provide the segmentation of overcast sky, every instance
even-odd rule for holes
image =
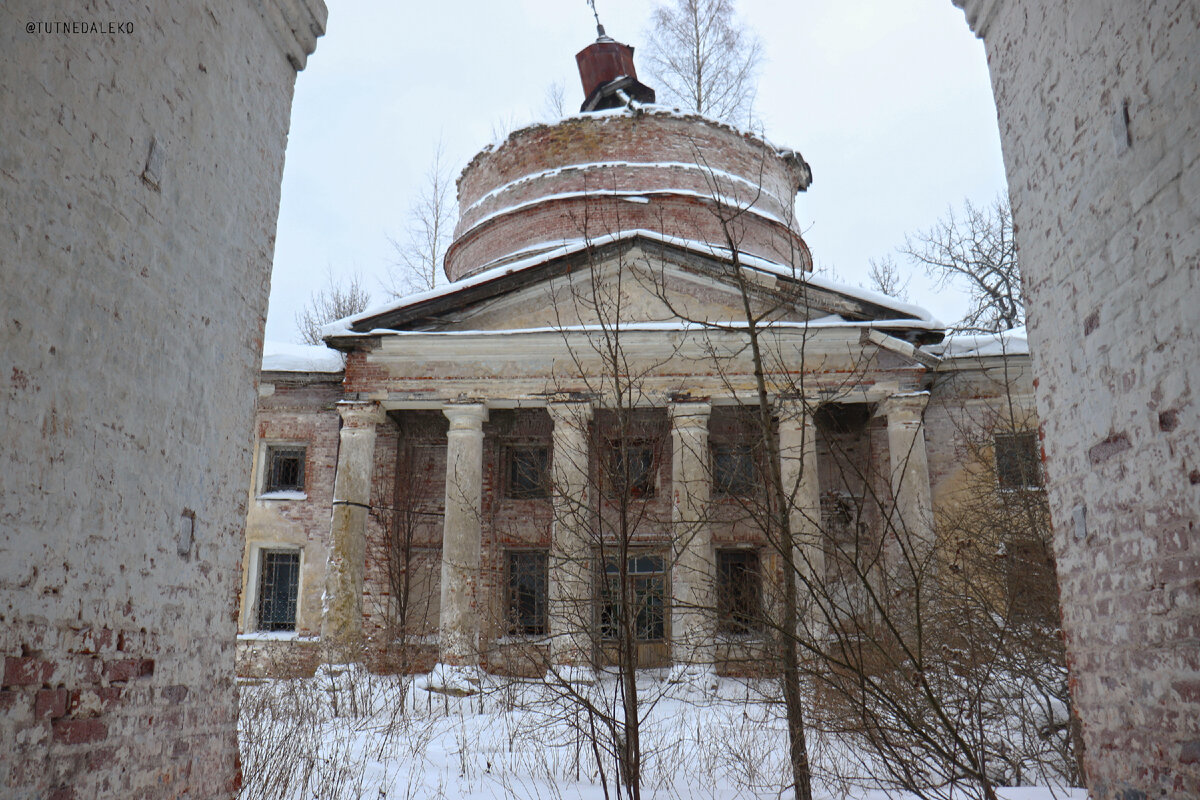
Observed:
[[[328,30],[297,81],[285,168],[266,337],[283,341],[298,340],[294,318],[330,269],[336,276],[359,272],[376,303],[386,298],[381,286],[395,257],[387,237],[402,238],[409,223],[409,209],[440,138],[454,174],[498,132],[544,118],[546,90],[555,80],[565,85],[568,110],[575,110],[583,99],[573,55],[596,37],[587,0],[463,0],[435,3],[329,0]],[[818,267],[831,268],[850,284],[867,283],[868,260],[891,254],[907,232],[922,230],[967,199],[985,204],[1006,190],[995,111],[982,43],[971,35],[961,12],[946,0],[737,0],[741,19],[762,38],[766,52],[755,109],[770,141],[798,150],[813,168],[814,182],[797,200],[797,215]],[[639,48],[643,44],[653,3],[640,0],[595,0],[610,36]],[[961,315],[962,295],[930,288],[917,269],[909,288],[910,298],[949,323]]]

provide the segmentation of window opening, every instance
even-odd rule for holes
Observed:
[[[549,493],[548,488],[549,449],[544,446],[509,446],[507,450],[507,465],[508,469],[507,496],[513,499],[530,499],[547,497]]]
[[[994,439],[997,480],[1001,489],[1011,490],[1024,489],[1040,489],[1043,485],[1043,480],[1038,443],[1036,432],[1028,431],[1018,433],[996,434]]]
[[[617,497],[627,491],[629,497],[636,499],[646,499],[654,497],[656,486],[656,464],[654,443],[645,441],[623,441],[619,440],[610,443],[608,451],[607,466],[608,476],[607,487],[609,497]]]
[[[751,550],[726,550],[717,552],[717,607],[719,629],[727,633],[742,635],[759,631],[761,622],[761,576],[759,554]]]
[[[296,615],[299,573],[299,552],[294,550],[261,550],[260,555],[260,569],[258,593],[258,610],[257,629],[261,631],[294,631],[296,627]]]
[[[629,557],[627,561],[627,576],[629,583],[629,598],[633,605],[634,634],[637,641],[660,641],[665,639],[666,578],[664,557],[658,555],[640,554]],[[609,640],[617,639],[620,631],[620,580],[619,559],[609,557],[604,559],[604,579],[601,583],[600,624],[601,638]]]
[[[542,636],[548,633],[548,553],[544,551],[508,551],[508,593],[509,635]]]
[[[752,493],[758,483],[758,478],[754,450],[750,445],[741,444],[737,445],[718,445],[713,448],[713,488],[719,494],[733,496],[744,496]]]
[[[304,491],[305,447],[284,447],[272,446],[268,448],[266,477],[263,493],[286,491]]]

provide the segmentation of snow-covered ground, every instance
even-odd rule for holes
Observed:
[[[459,698],[422,690],[420,678],[380,677],[353,670],[341,672],[322,671],[314,679],[247,682],[241,686],[240,736],[244,777],[243,798],[414,800],[420,798],[530,798],[596,800],[624,797],[615,784],[616,768],[612,754],[605,754],[603,725],[584,710],[583,700],[602,708],[616,708],[617,682],[605,678],[592,685],[570,687],[580,695],[571,700],[563,687],[488,677],[480,694]],[[643,798],[785,798],[788,769],[785,725],[772,682],[720,679],[715,685],[670,683],[665,672],[646,671],[638,683],[642,706]],[[871,777],[862,775],[864,759],[840,749],[837,742],[814,734],[809,739],[817,796],[877,800],[905,796],[873,788]],[[1085,791],[1026,786],[1001,790],[1004,800],[1084,800]]]

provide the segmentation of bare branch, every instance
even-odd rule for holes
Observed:
[[[672,0],[671,4],[656,6],[652,16],[652,27],[649,35],[647,64],[660,89],[660,99],[703,114],[739,123],[749,124],[756,91],[756,80],[763,56],[762,42],[753,32],[745,28],[735,16],[734,0]]]
[[[303,310],[295,315],[295,322],[302,342],[306,344],[317,345],[322,343],[321,330],[324,325],[360,312],[368,307],[370,300],[369,294],[363,287],[361,278],[357,273],[341,281],[336,280],[331,269],[327,273],[326,285],[313,293]]]
[[[947,285],[963,286],[970,292],[971,308],[955,327],[962,332],[997,332],[1022,326],[1025,318],[1020,271],[1013,232],[1011,209],[1006,199],[1000,196],[990,207],[976,207],[967,200],[959,216],[952,210],[928,230],[909,236],[900,251],[925,268],[941,288]]]
[[[889,255],[877,261],[871,258],[868,274],[869,282],[869,288],[884,295],[903,301],[908,301],[907,287],[910,279],[901,279],[899,270],[894,260]]]
[[[446,161],[442,142],[439,138],[432,162],[427,170],[423,185],[409,209],[409,226],[404,240],[389,239],[395,251],[396,256],[386,289],[391,296],[397,297],[434,288],[441,280],[444,256],[452,238],[453,229],[457,215],[457,206],[454,200],[454,185],[450,168]]]

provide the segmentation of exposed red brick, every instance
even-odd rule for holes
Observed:
[[[108,729],[106,724],[98,719],[60,719],[52,723],[54,739],[59,742],[67,744],[77,744],[93,742],[104,740],[108,735]]]
[[[49,681],[54,671],[54,663],[31,657],[6,657],[5,662],[3,683],[7,686],[40,685]]]
[[[45,716],[56,718],[66,716],[69,694],[68,690],[60,688],[58,689],[44,690],[37,692],[35,703],[35,714],[40,717]]]
[[[105,679],[114,682],[120,682],[153,675],[154,671],[154,659],[121,659],[119,660],[105,662],[103,673]]]

